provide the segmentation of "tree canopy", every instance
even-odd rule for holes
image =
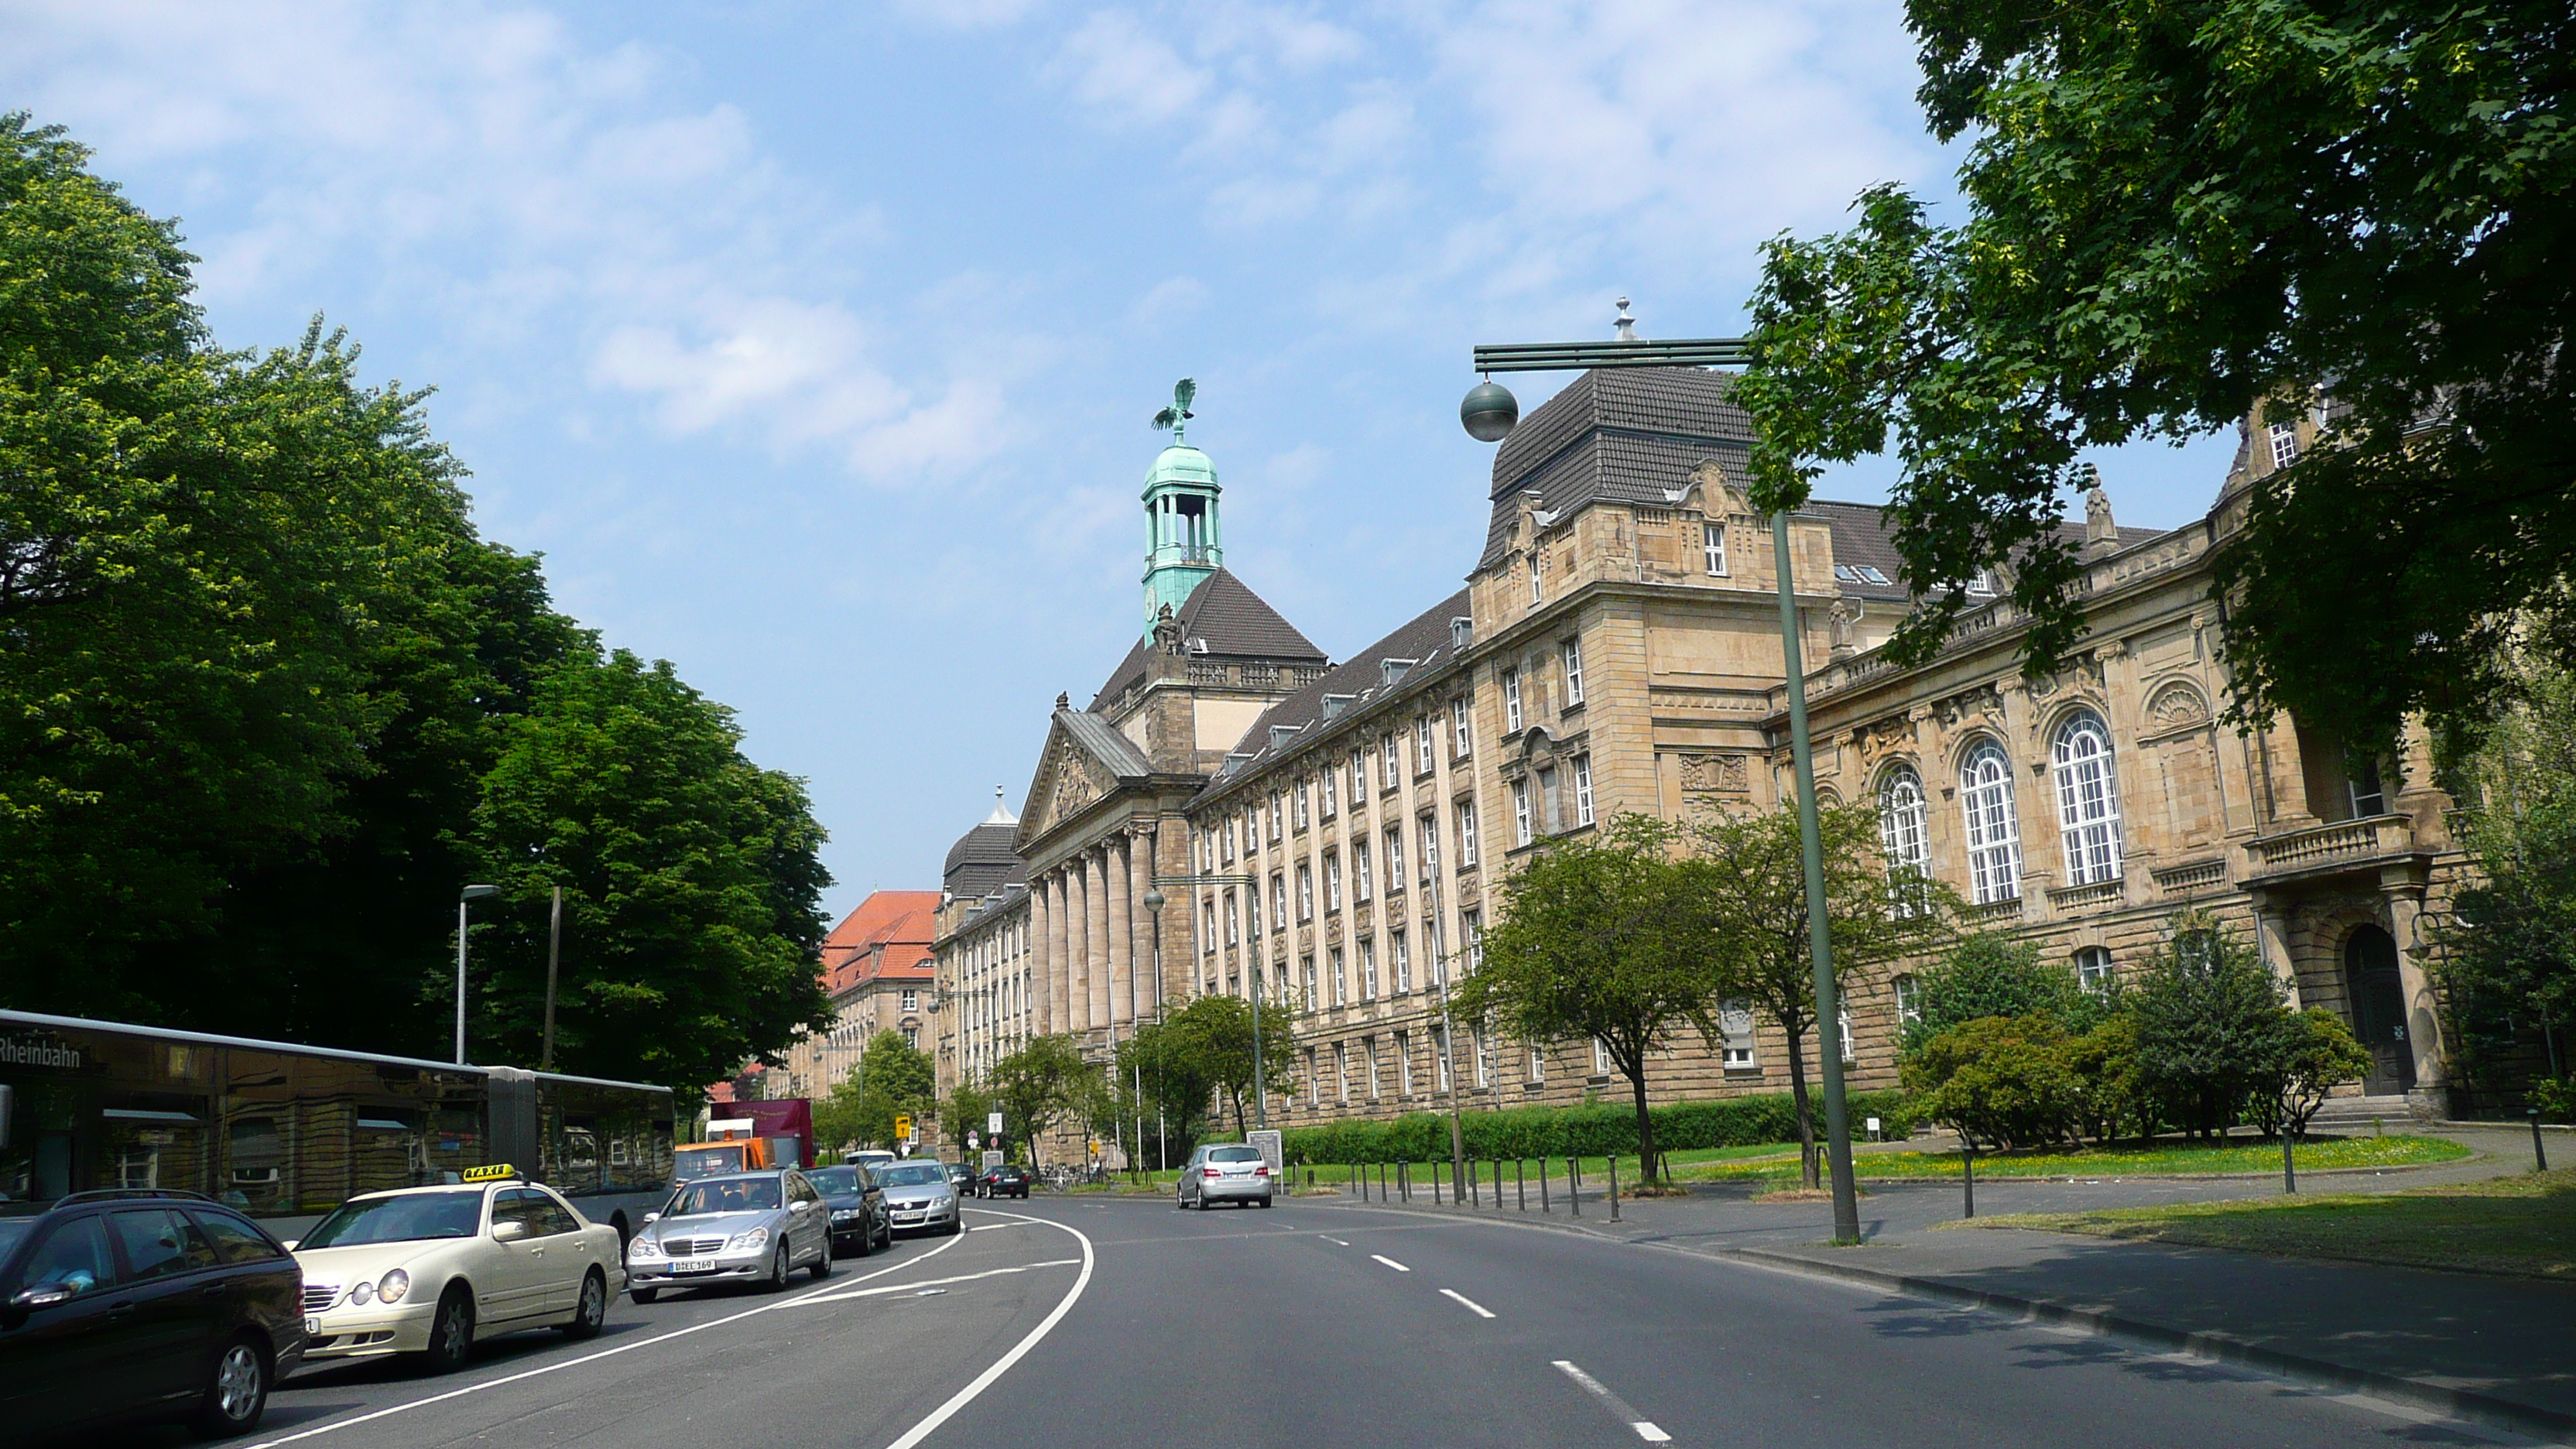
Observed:
[[[1247,1130],[1246,1097],[1254,1084],[1255,1036],[1251,1002],[1233,995],[1201,995],[1171,1014],[1161,1032],[1170,1049],[1168,1084],[1183,1087],[1194,1078],[1229,1102],[1238,1134]],[[1258,1056],[1266,1090],[1285,1092],[1293,1084],[1296,1061],[1294,1012],[1274,1005],[1262,1015]],[[1154,1058],[1143,1057],[1150,1070]]]
[[[1049,1133],[1064,1123],[1086,1124],[1098,1115],[1096,1099],[1107,1092],[1098,1068],[1084,1060],[1080,1047],[1068,1033],[1035,1037],[993,1066],[983,1087],[989,1102],[1004,1114],[1004,1139],[1027,1144],[1031,1166],[1039,1162],[1038,1143]]]
[[[929,1116],[936,1098],[935,1073],[931,1058],[895,1029],[878,1030],[865,1045],[860,1061],[815,1107],[815,1128],[818,1144],[872,1144],[890,1146],[897,1140],[895,1117],[908,1114],[918,1121]],[[953,1134],[962,1148],[964,1126]]]
[[[2078,10],[2026,0],[1909,0],[1925,80],[1919,94],[1936,137],[1972,139],[1958,177],[1967,215],[1949,226],[1895,185],[1864,192],[1848,232],[1771,242],[1754,304],[1753,366],[1737,396],[1756,416],[1754,499],[1763,508],[1800,502],[1819,465],[1893,449],[1902,469],[1890,504],[1905,581],[1927,600],[1889,645],[1899,661],[1922,661],[1946,639],[1979,567],[2009,564],[2012,600],[2031,617],[2027,667],[2048,669],[2084,632],[2076,555],[2056,533],[2082,448],[2228,429],[2256,409],[2322,422],[2329,440],[2258,483],[2223,570],[2233,601],[2222,628],[2245,711],[2284,705],[2347,739],[2384,739],[2409,709],[2462,713],[2509,684],[2494,647],[2529,606],[2564,614],[2565,560],[2576,555],[2576,375],[2563,363],[2576,281],[2576,129],[2567,122],[2568,9],[2547,0],[2392,0],[2361,7],[2259,0],[2119,0]]]

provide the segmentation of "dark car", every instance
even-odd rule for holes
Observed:
[[[947,1170],[951,1185],[960,1197],[972,1195],[977,1188],[977,1174],[974,1168],[962,1162],[949,1164]]]
[[[1016,1164],[1003,1164],[985,1170],[980,1181],[980,1190],[983,1196],[990,1198],[1006,1196],[1027,1199],[1030,1194],[1030,1176],[1025,1168]]]
[[[821,1192],[830,1215],[835,1253],[859,1258],[891,1243],[891,1228],[882,1190],[866,1167],[855,1163],[810,1170],[805,1176]]]
[[[15,1435],[86,1428],[116,1420],[178,1418],[211,1438],[245,1433],[260,1423],[271,1386],[300,1362],[306,1342],[301,1269],[280,1242],[251,1220],[197,1194],[157,1190],[107,1190],[69,1194],[36,1215],[0,1219],[0,1419]]]

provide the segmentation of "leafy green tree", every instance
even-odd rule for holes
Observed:
[[[1959,584],[1983,565],[2010,561],[2013,599],[2031,618],[2028,667],[2049,668],[2085,631],[2076,557],[2056,534],[2081,448],[2230,428],[2259,404],[2274,418],[2324,409],[2333,440],[2255,487],[2241,540],[2221,558],[2231,602],[2223,627],[2236,690],[2250,714],[2280,703],[2344,739],[2384,738],[2410,709],[2468,713],[2504,685],[2495,649],[2529,604],[2553,599],[2576,548],[2576,376],[2563,363],[2576,297],[2560,258],[2576,254],[2576,130],[2566,125],[2566,6],[2551,0],[2327,6],[2266,0],[2125,0],[2073,9],[2025,0],[1909,0],[1925,81],[1918,94],[1937,138],[1968,138],[1960,225],[1934,225],[1919,200],[1890,185],[1863,193],[1850,231],[1818,240],[1775,239],[1753,307],[1755,364],[1737,397],[1756,417],[1756,506],[1797,503],[1818,465],[1893,449],[1902,469],[1890,503],[1906,582],[1928,598],[1890,646],[1901,661],[1929,658],[1968,602]]]
[[[1686,917],[1708,932],[1710,973],[1704,988],[1713,1000],[1743,999],[1784,1034],[1802,1151],[1802,1179],[1809,1188],[1819,1185],[1818,1144],[1803,1043],[1819,1026],[1809,940],[1800,825],[1794,808],[1765,813],[1717,817],[1695,824],[1688,833],[1698,850],[1685,868],[1690,892]],[[1857,974],[1925,948],[1945,931],[1951,900],[1933,883],[1913,880],[1901,894],[1892,892],[1881,861],[1877,815],[1865,805],[1820,811],[1819,827],[1828,923],[1838,997]],[[1838,1027],[1821,1034],[1838,1040]]]
[[[1484,962],[1456,988],[1451,1008],[1459,1019],[1492,1022],[1495,1031],[1531,1041],[1598,1040],[1631,1088],[1643,1163],[1660,1163],[1647,1102],[1647,1063],[1682,1027],[1694,1027],[1712,1043],[1718,1035],[1711,975],[1717,946],[1706,893],[1675,854],[1683,838],[1679,828],[1643,815],[1621,813],[1594,834],[1555,839],[1502,883],[1501,911],[1484,938]]]
[[[1103,1090],[1099,1068],[1087,1062],[1070,1034],[1039,1035],[994,1065],[985,1085],[993,1102],[1004,1114],[1005,1139],[1026,1144],[1031,1167],[1039,1166],[1041,1140],[1060,1125],[1090,1121],[1094,1097]]]
[[[1252,1005],[1243,998],[1220,994],[1200,996],[1170,1015],[1161,1031],[1168,1039],[1178,1076],[1167,1079],[1167,1085],[1186,1089],[1194,1077],[1230,1103],[1238,1135],[1248,1130],[1245,1097],[1253,1087],[1255,1052]],[[1287,1091],[1293,1083],[1296,1060],[1294,1038],[1295,1012],[1274,1005],[1263,1012],[1259,1046],[1263,1080],[1268,1090]]]
[[[1908,1090],[1921,1094],[1924,1109],[1933,1119],[1955,1128],[1970,1145],[2026,1147],[2061,1141],[2068,1137],[2082,1107],[2082,1081],[2069,1064],[2067,1031],[2055,1016],[2037,1014],[2014,1017],[1987,1015],[1951,1026],[1932,1037],[1903,1064],[1903,1081]]]
[[[2071,1031],[2085,1032],[2112,1009],[2106,998],[2083,990],[2072,964],[2042,960],[2038,945],[1995,932],[1970,932],[1945,949],[1939,961],[1916,974],[1917,1016],[1903,1025],[1900,1044],[1907,1055],[1918,1051],[1932,1038],[1952,1028],[1985,1017],[2049,1016]]]
[[[937,1109],[943,1139],[961,1152],[965,1151],[967,1134],[973,1131],[981,1144],[989,1114],[996,1104],[990,1094],[979,1084],[960,1081]]]
[[[694,1085],[725,1078],[746,1058],[772,1062],[799,1030],[824,1030],[831,1015],[813,971],[825,927],[818,900],[828,878],[815,855],[822,838],[799,782],[746,761],[731,714],[679,680],[667,661],[649,666],[624,651],[581,659],[539,680],[529,712],[511,721],[505,749],[483,780],[475,840],[505,900],[474,959],[477,1037],[516,1060],[533,1060],[541,1028],[547,900],[554,885],[564,887],[566,914],[557,1033],[557,1066],[573,1073]],[[447,990],[433,977],[422,989],[433,1000]]]
[[[930,1115],[936,1103],[934,1071],[930,1058],[894,1029],[875,1032],[863,1048],[861,1059],[814,1109],[817,1142],[891,1146],[897,1139],[895,1117],[905,1114],[916,1119],[916,1126]]]
[[[2308,1121],[2322,1107],[2334,1087],[2364,1075],[2372,1060],[2340,1017],[2319,1007],[2293,1013],[2284,1028],[2279,1052],[2253,1090],[2249,1109],[2258,1126],[2268,1135],[2304,1136]]]
[[[2162,1101],[2167,1119],[2199,1136],[2218,1136],[2266,1092],[2277,1092],[2287,1062],[2299,1041],[2296,1015],[2286,1007],[2286,988],[2241,942],[2202,916],[2187,913],[2177,918],[2168,941],[2150,957],[2131,994],[2140,1071]]]
[[[1208,1108],[1218,1088],[1205,1070],[1196,1052],[1174,1024],[1146,1023],[1118,1046],[1115,1074],[1119,1116],[1131,1122],[1142,1121],[1146,1134],[1160,1133],[1164,1157],[1170,1161],[1185,1160],[1203,1135]]]

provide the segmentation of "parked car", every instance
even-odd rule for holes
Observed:
[[[301,1361],[308,1335],[299,1302],[303,1279],[288,1249],[251,1220],[196,1194],[162,1190],[103,1190],[68,1194],[37,1215],[0,1218],[0,1421],[12,1438],[90,1428],[114,1421],[181,1418],[209,1437],[242,1434],[259,1425],[271,1386]]]
[[[829,1212],[835,1256],[864,1257],[876,1249],[891,1245],[891,1229],[883,1192],[867,1168],[853,1164],[817,1169],[805,1174],[823,1197],[825,1209]]]
[[[1260,1149],[1237,1143],[1199,1146],[1183,1169],[1178,1180],[1176,1208],[1196,1207],[1203,1211],[1215,1200],[1257,1205],[1265,1209],[1272,1206],[1275,1181]]]
[[[1030,1176],[1026,1168],[1017,1164],[1002,1164],[985,1170],[979,1184],[981,1195],[988,1198],[1008,1196],[1024,1199],[1030,1196]]]
[[[833,1263],[831,1218],[820,1193],[801,1171],[791,1170],[701,1179],[678,1187],[661,1211],[647,1215],[645,1227],[628,1246],[627,1261],[634,1300],[649,1305],[664,1287],[696,1287],[725,1281],[756,1281],[772,1292],[784,1288],[796,1267],[807,1268],[817,1280],[829,1277]]]
[[[462,1368],[479,1340],[549,1326],[579,1340],[600,1333],[611,1301],[627,1284],[616,1227],[591,1223],[553,1191],[496,1168],[486,1181],[364,1194],[346,1201],[291,1245],[303,1270],[303,1304],[313,1338],[306,1351],[307,1362],[416,1353],[436,1373]]]
[[[896,1230],[942,1231],[951,1235],[962,1230],[962,1214],[958,1194],[950,1182],[945,1167],[936,1161],[902,1162],[874,1174],[884,1190],[892,1227]]]

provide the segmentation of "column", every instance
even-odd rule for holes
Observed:
[[[1039,963],[1050,1009],[1040,1029],[1048,1035],[1071,1031],[1072,1025],[1069,987],[1071,976],[1069,883],[1063,870],[1049,872],[1047,889],[1050,908],[1045,960]]]
[[[2417,1091],[2435,1092],[2445,1085],[2437,998],[2419,955],[2419,932],[2424,886],[2410,879],[2391,883],[2384,875],[2382,890],[2386,897],[2392,932],[2396,942],[2409,1045],[2413,1056]],[[2448,1116],[2446,1103],[2438,1109]]]
[[[1042,876],[1031,879],[1029,886],[1030,938],[1032,954],[1030,965],[1035,969],[1036,979],[1043,980],[1043,968],[1051,919],[1046,881]],[[1042,1020],[1043,1011],[1030,1001],[1036,1020]]]
[[[1089,1017],[1086,1025],[1094,1029],[1105,1028],[1110,1022],[1110,965],[1107,848],[1104,843],[1085,853],[1086,907],[1084,918],[1087,930],[1088,966],[1086,977]]]
[[[1078,855],[1066,864],[1068,961],[1067,986],[1069,1001],[1068,1029],[1077,1035],[1085,1033],[1092,1027],[1088,978],[1091,967],[1089,919],[1091,903],[1087,861]]]
[[[1110,1006],[1111,1023],[1133,1026],[1134,950],[1132,870],[1129,840],[1123,835],[1113,837],[1107,849],[1107,909]]]

